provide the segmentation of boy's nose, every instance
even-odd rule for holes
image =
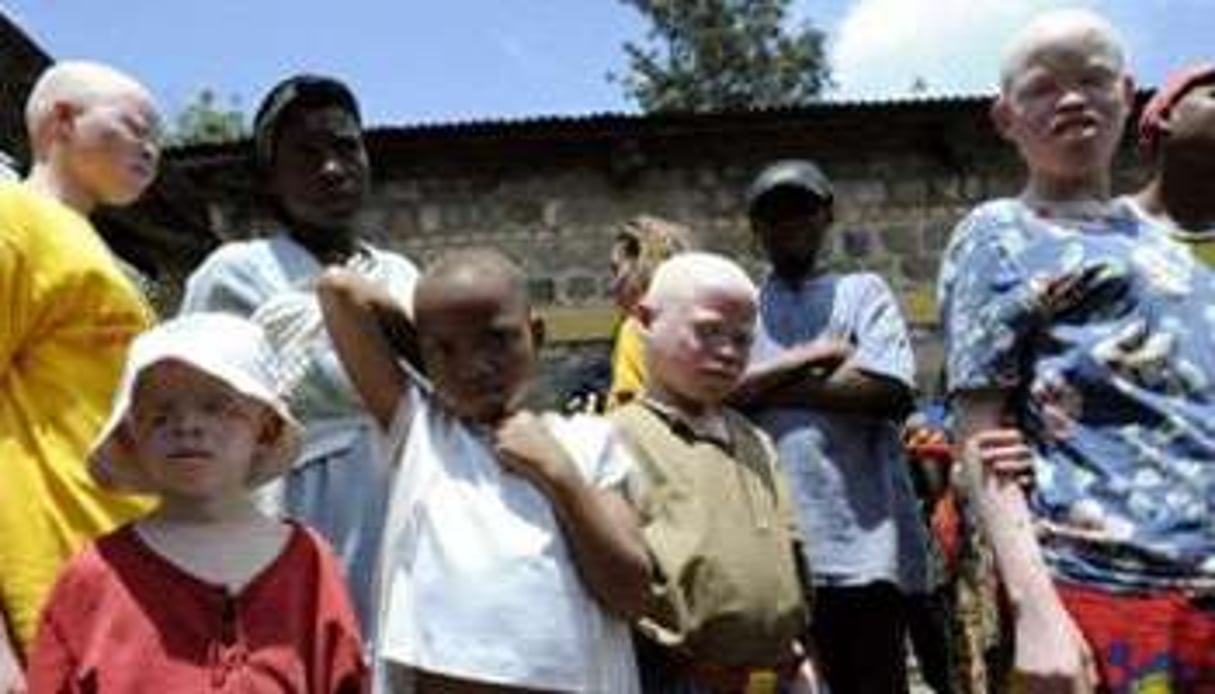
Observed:
[[[1067,87],[1062,93],[1058,102],[1060,109],[1071,109],[1082,108],[1086,106],[1088,102],[1088,97],[1082,87],[1075,85]]]
[[[326,180],[332,182],[340,181],[344,179],[348,176],[349,172],[347,168],[339,158],[335,156],[327,156],[322,162],[320,172],[321,176]]]
[[[187,410],[174,414],[171,420],[171,429],[175,434],[182,435],[182,434],[191,435],[199,433],[202,429],[203,418],[201,414],[192,410]]]

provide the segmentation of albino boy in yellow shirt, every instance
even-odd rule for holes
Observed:
[[[125,205],[137,199],[154,179],[158,161],[158,116],[150,93],[129,77],[98,63],[65,62],[48,69],[34,86],[25,111],[34,162],[28,178],[22,183],[0,182],[0,618],[0,692],[24,687],[19,663],[23,649],[29,642],[42,604],[62,564],[87,541],[149,510],[149,500],[103,493],[90,479],[85,464],[87,450],[105,420],[130,340],[151,323],[152,313],[87,219],[98,204]]]

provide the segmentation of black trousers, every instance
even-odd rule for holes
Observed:
[[[904,595],[891,583],[881,582],[854,587],[815,587],[811,632],[822,672],[832,694],[903,694],[908,691],[905,644],[907,636],[907,614]]]

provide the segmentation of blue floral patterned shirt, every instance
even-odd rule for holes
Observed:
[[[1208,591],[1215,589],[1215,276],[1159,229],[1137,217],[1124,201],[1116,201],[1102,216],[1068,221],[1047,219],[1016,199],[1003,199],[981,205],[960,223],[946,253],[940,278],[940,299],[947,346],[947,371],[950,393],[993,389],[1007,392],[1019,426],[1036,452],[1036,485],[1030,500],[1045,558],[1060,579],[1117,590],[1181,588]],[[1084,278],[1071,294],[1047,291],[1067,277]]]

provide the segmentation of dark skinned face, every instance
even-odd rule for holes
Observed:
[[[752,209],[751,224],[756,237],[778,277],[793,281],[799,280],[814,273],[817,256],[832,222],[831,204],[797,188],[777,188],[760,198]]]
[[[523,297],[515,295],[509,282],[488,273],[482,277],[424,284],[415,296],[415,310],[422,360],[440,398],[453,414],[470,421],[490,425],[513,412],[519,406],[533,376],[541,331],[538,319],[532,316]]]
[[[282,208],[293,224],[292,233],[308,247],[326,247],[345,245],[338,239],[326,235],[351,237],[354,219],[362,206],[370,184],[369,162],[358,123],[352,114],[337,106],[301,108],[287,115],[279,129],[275,144],[271,178],[271,186]]]
[[[1170,110],[1166,124],[1168,134],[1166,146],[1169,154],[1180,151],[1182,154],[1193,153],[1195,157],[1209,163],[1215,149],[1215,76],[1191,87]]]

